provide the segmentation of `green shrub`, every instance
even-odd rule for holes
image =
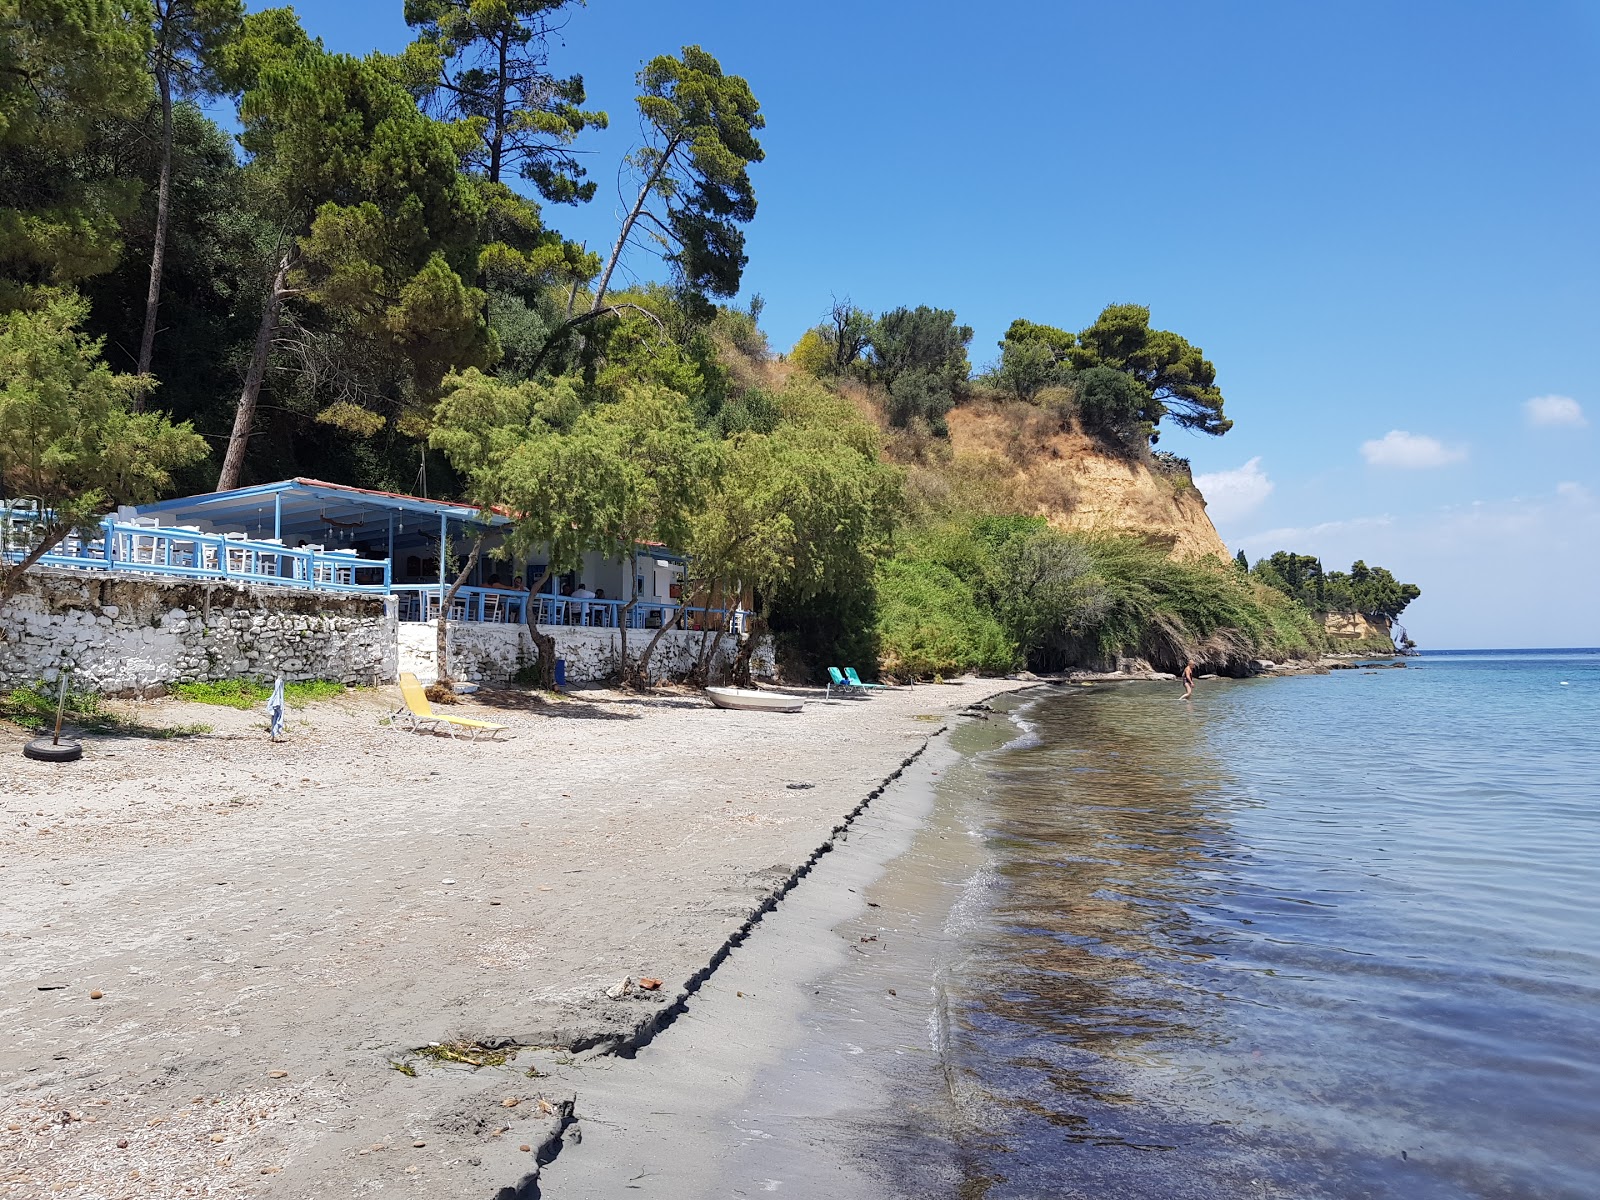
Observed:
[[[212,726],[204,724],[190,724],[166,727],[147,726],[107,711],[99,692],[75,689],[69,685],[65,698],[64,721],[87,731],[160,739],[188,737],[212,732]],[[0,697],[0,716],[28,728],[51,730],[54,726],[59,685],[40,681],[17,688]]]
[[[953,675],[969,671],[992,674],[1008,672],[1018,666],[1017,648],[992,615],[979,607],[969,584],[941,564],[913,557],[898,557],[879,563],[877,575],[877,624],[881,670],[894,675],[914,678]]]
[[[40,680],[18,687],[0,699],[0,715],[24,727],[54,726],[60,685]],[[102,697],[95,691],[75,689],[69,684],[65,699],[65,718],[79,725],[92,726],[104,720]]]
[[[1232,566],[1209,558],[1185,561],[1171,559],[1164,548],[1128,538],[1089,539],[1097,570],[1106,583],[1109,602],[1094,630],[1085,630],[1103,655],[1136,654],[1165,669],[1180,668],[1184,659],[1236,664],[1249,657],[1301,657],[1319,651],[1327,642],[1314,617],[1284,594],[1241,577]]]
[[[1079,417],[1085,430],[1117,445],[1130,448],[1145,445],[1155,428],[1148,416],[1150,397],[1143,385],[1125,372],[1105,367],[1094,367],[1077,373],[1073,378]]]

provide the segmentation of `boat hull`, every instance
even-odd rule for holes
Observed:
[[[730,710],[796,713],[802,711],[804,700],[793,696],[738,688],[711,687],[705,690],[716,707]]]

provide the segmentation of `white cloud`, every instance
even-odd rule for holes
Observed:
[[[1244,549],[1253,556],[1281,550],[1291,550],[1304,553],[1302,547],[1321,544],[1322,539],[1378,529],[1394,524],[1394,519],[1387,515],[1324,522],[1306,527],[1281,527],[1238,538],[1230,543]]]
[[[1546,395],[1532,398],[1524,402],[1523,407],[1528,424],[1537,427],[1552,427],[1581,428],[1587,426],[1588,422],[1579,403],[1574,398],[1558,395]]]
[[[1193,480],[1206,500],[1208,509],[1214,521],[1229,522],[1256,510],[1273,491],[1274,484],[1260,467],[1261,457],[1257,455],[1236,469],[1200,474]]]
[[[1591,490],[1581,483],[1569,481],[1557,483],[1556,492],[1562,499],[1579,504],[1587,504],[1593,501],[1594,496]]]
[[[1361,452],[1369,465],[1410,469],[1436,468],[1463,461],[1468,457],[1465,446],[1448,447],[1431,436],[1413,434],[1400,430],[1393,430],[1380,439],[1368,440],[1361,445]]]

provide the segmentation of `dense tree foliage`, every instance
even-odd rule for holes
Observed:
[[[974,333],[970,326],[958,325],[955,312],[921,305],[914,308],[901,307],[880,315],[872,325],[869,337],[872,375],[887,388],[886,412],[891,425],[903,428],[919,418],[937,433],[943,433],[946,414],[955,403],[971,372],[966,350]]]
[[[1149,393],[1150,405],[1145,414],[1152,427],[1168,416],[1180,427],[1215,435],[1226,433],[1233,423],[1223,415],[1223,396],[1215,384],[1215,368],[1197,347],[1173,332],[1151,329],[1148,306],[1118,303],[1107,307],[1091,326],[1079,333],[1076,346],[1067,349],[1067,357],[1076,372],[1104,366],[1134,377]]]
[[[34,307],[0,317],[0,488],[8,497],[28,497],[39,514],[17,561],[0,563],[0,598],[9,593],[24,570],[74,530],[93,527],[104,513],[120,504],[148,502],[170,483],[171,471],[205,454],[204,443],[187,424],[174,425],[161,413],[133,411],[147,383],[138,377],[112,372],[101,359],[101,344],[78,330],[87,308],[81,300],[58,294],[36,294]]]
[[[575,0],[404,0],[405,20],[420,33],[404,67],[419,74],[417,89],[435,111],[461,122],[470,147],[464,157],[469,168],[497,185],[509,169],[534,184],[541,196],[553,202],[588,201],[596,189],[571,147],[585,128],[606,128],[607,114],[583,109],[586,97],[582,75],[556,76],[550,67],[550,46],[564,10]]]
[[[1415,584],[1402,584],[1384,567],[1371,568],[1358,559],[1348,572],[1324,572],[1320,558],[1286,551],[1279,551],[1257,561],[1250,573],[1258,580],[1288,595],[1314,613],[1355,612],[1394,620],[1422,593]]]
[[[222,87],[215,69],[224,45],[238,28],[243,15],[242,0],[151,0],[150,70],[156,86],[161,122],[158,180],[145,314],[136,369],[142,375],[150,371],[156,334],[169,221],[174,142],[174,101],[179,98],[194,99],[216,94]]]
[[[776,612],[795,613],[817,602],[827,594],[848,595],[870,586],[875,554],[888,540],[896,513],[899,479],[881,460],[876,432],[845,404],[819,389],[793,384],[776,398],[778,419],[769,432],[736,433],[727,443],[726,467],[718,487],[693,523],[689,548],[699,576],[726,589],[749,588],[758,601],[757,626],[743,645],[742,664]]]
[[[699,46],[687,46],[680,57],[664,55],[652,59],[637,76],[642,91],[636,100],[648,140],[629,158],[641,184],[594,291],[593,310],[601,309],[618,264],[638,228],[665,249],[665,258],[680,286],[692,296],[731,297],[738,292],[745,263],[743,226],[754,219],[757,205],[748,167],[765,159],[755,132],[766,125],[758,103],[743,77],[725,74],[719,62]]]
[[[1116,304],[1106,307],[1092,325],[1077,334],[1019,318],[1011,323],[1000,345],[1001,356],[990,375],[991,383],[1025,401],[1036,401],[1046,389],[1065,388],[1073,394],[1085,429],[1109,442],[1133,448],[1158,439],[1160,422],[1168,418],[1179,427],[1215,435],[1226,433],[1233,423],[1223,415],[1223,397],[1215,382],[1216,370],[1200,349],[1175,333],[1150,328],[1150,310],[1142,305]],[[1129,382],[1115,384],[1105,372],[1117,372]]]
[[[0,311],[26,304],[29,288],[45,285],[71,285],[112,268],[121,252],[121,223],[138,197],[137,186],[110,168],[116,124],[134,118],[147,104],[151,85],[144,71],[144,53],[150,41],[150,28],[108,0],[0,0],[0,233]]]

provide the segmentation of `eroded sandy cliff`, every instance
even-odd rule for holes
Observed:
[[[1207,515],[1204,498],[1185,473],[1157,471],[1145,462],[1118,456],[1077,431],[1063,430],[1051,414],[1028,405],[981,403],[955,409],[948,415],[953,474],[980,486],[985,477],[1023,511],[1033,511],[1063,530],[1132,535],[1170,545],[1175,555],[1186,558],[1231,556]]]

